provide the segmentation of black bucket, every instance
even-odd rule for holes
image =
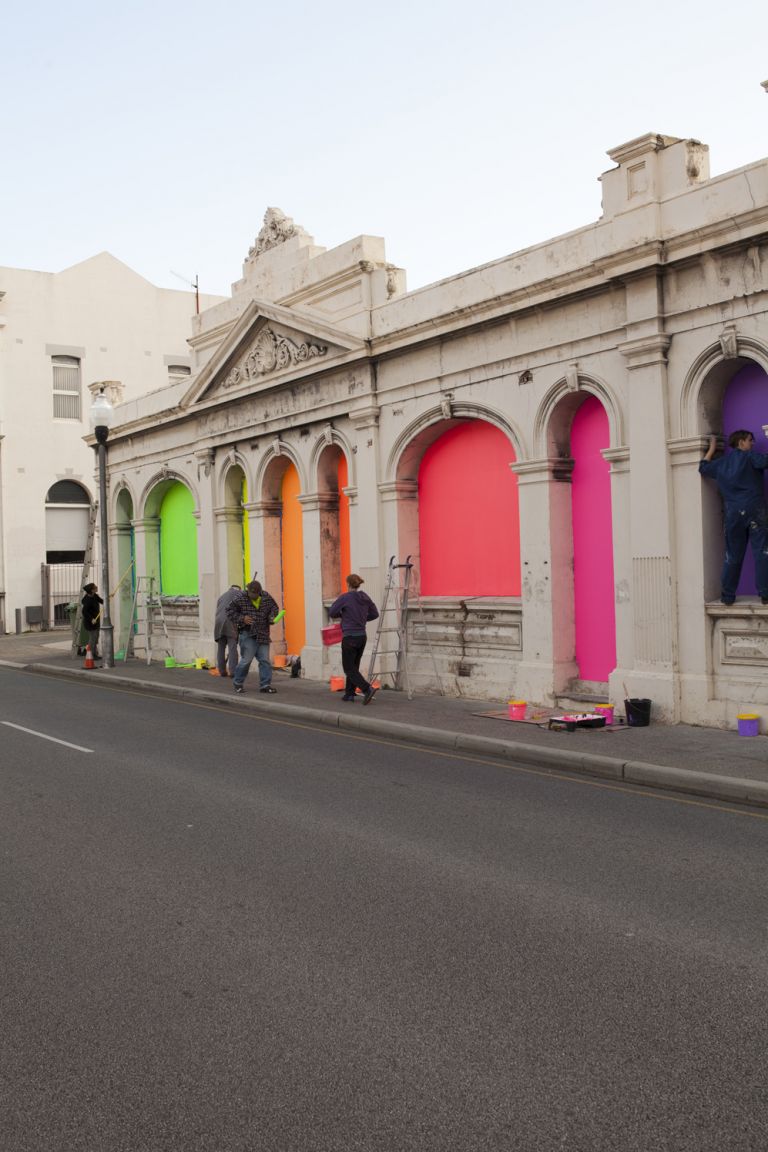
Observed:
[[[627,724],[634,727],[648,726],[650,722],[651,707],[652,703],[650,699],[642,698],[632,698],[624,700]]]

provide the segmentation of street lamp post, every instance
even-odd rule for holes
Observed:
[[[96,446],[99,476],[100,530],[101,565],[102,574],[101,578],[104,602],[101,628],[103,667],[108,668],[114,667],[114,646],[113,627],[110,611],[110,592],[108,519],[106,476],[106,445],[114,415],[114,410],[103,388],[94,397],[90,410],[90,423],[97,442]]]

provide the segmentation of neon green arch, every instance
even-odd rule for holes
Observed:
[[[195,596],[199,594],[197,544],[197,529],[194,513],[194,499],[189,489],[180,482],[175,482],[167,489],[160,506],[160,565],[162,594],[166,596]]]

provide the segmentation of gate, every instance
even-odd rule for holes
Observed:
[[[87,576],[83,579],[83,563],[59,564],[42,563],[41,571],[42,630],[70,627],[69,604],[78,604],[82,596],[83,585],[93,580],[92,570],[88,569]]]

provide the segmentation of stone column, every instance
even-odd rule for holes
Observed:
[[[618,705],[623,700],[624,692],[618,670],[631,665],[634,648],[634,615],[631,596],[632,586],[629,449],[624,446],[601,451],[603,458],[609,463],[610,471],[614,579],[614,603],[616,634],[616,670],[609,675],[609,698]]]
[[[675,577],[672,549],[672,491],[668,450],[667,357],[670,337],[656,329],[620,345],[629,375],[631,417],[629,424],[631,464],[629,479],[630,540],[632,567],[631,603],[634,621],[632,662],[629,650],[623,653],[628,663],[617,668],[615,681],[625,686],[631,696],[652,698],[656,715],[673,722],[679,715],[676,679],[676,610],[673,592]],[[647,299],[651,295],[657,308],[658,283],[650,278],[628,289],[628,313],[632,316],[650,306]],[[629,330],[653,326],[653,322],[629,324]]]
[[[130,629],[133,599],[133,588],[132,571],[136,571],[131,561],[131,526],[128,522],[112,523],[110,529],[111,544],[110,551],[112,557],[116,556],[116,565],[112,566],[115,593],[111,613],[114,630],[114,653],[125,651],[130,639]]]
[[[200,643],[210,648],[214,646],[213,636],[216,602],[219,594],[217,577],[213,506],[215,490],[214,448],[206,447],[195,452],[198,468],[199,507],[197,511],[197,540],[199,597],[198,606],[198,616]]]
[[[302,509],[302,526],[305,557],[304,580],[305,624],[305,644],[301,654],[302,669],[309,678],[322,679],[326,673],[326,650],[322,644],[320,630],[327,622],[324,606],[323,589],[331,585],[330,566],[338,567],[338,556],[325,538],[323,519],[335,512],[338,517],[338,496],[334,493],[312,493],[298,496]]]
[[[137,584],[140,578],[153,576],[155,593],[159,595],[160,587],[160,516],[133,520],[135,568]],[[133,634],[134,655],[145,655],[147,646],[147,620],[146,595],[140,597],[136,622],[137,627]],[[148,590],[148,584],[144,583],[143,589]]]
[[[241,507],[228,506],[213,509],[215,539],[217,586],[219,595],[234,583],[243,586],[244,577],[243,534],[243,511]],[[249,571],[246,578],[251,579],[253,574]]]
[[[365,408],[350,412],[349,417],[356,434],[356,443],[353,449],[356,458],[357,502],[354,509],[350,508],[351,550],[354,568],[364,579],[368,593],[374,600],[382,591],[382,573],[387,561],[382,556],[378,481],[379,477],[379,406],[374,403]]]
[[[558,532],[553,540],[551,524],[554,519],[559,525],[571,525],[570,486],[566,481],[572,463],[547,458],[510,464],[518,478],[522,583],[522,639],[523,657],[517,668],[516,694],[536,704],[553,705],[556,691],[563,691],[576,673],[574,658],[574,623],[572,573],[573,548],[570,530]],[[554,474],[566,467],[565,481],[554,482]],[[556,508],[561,501],[567,501],[567,508]]]

